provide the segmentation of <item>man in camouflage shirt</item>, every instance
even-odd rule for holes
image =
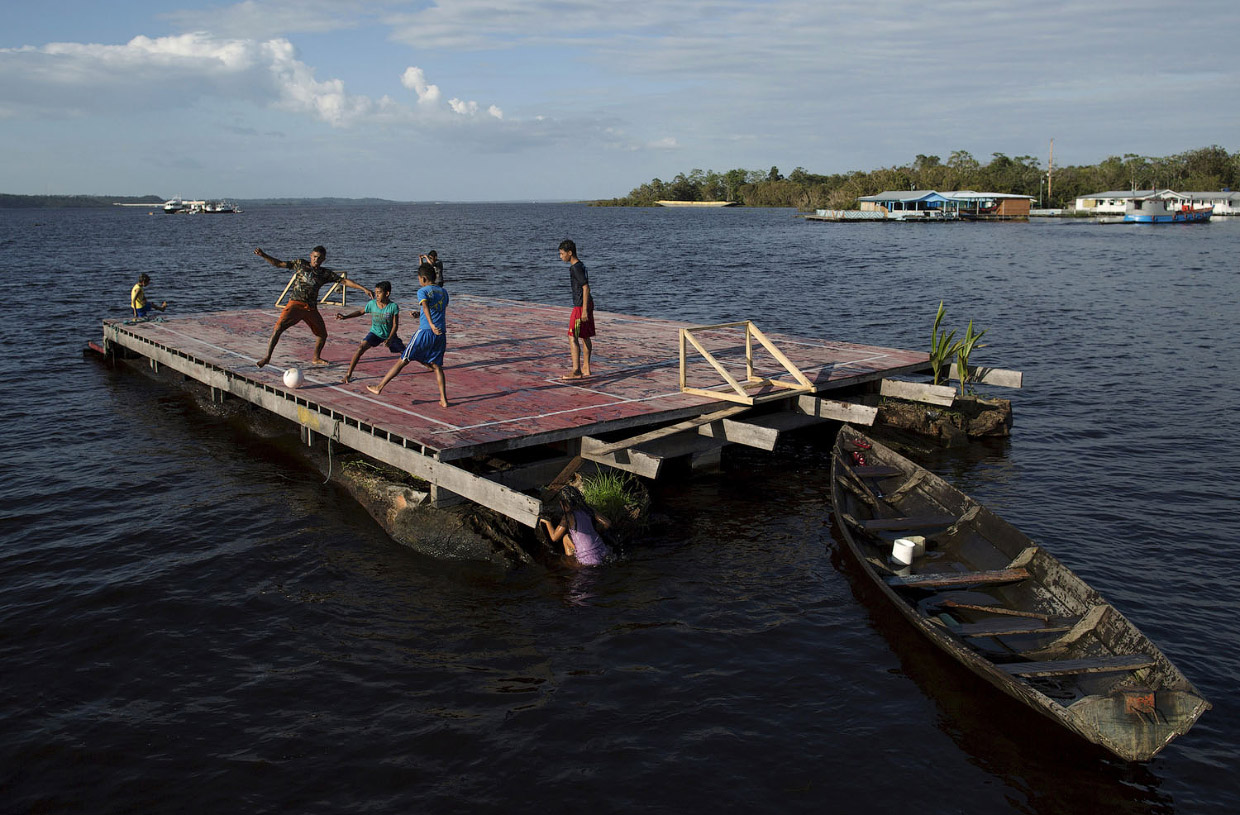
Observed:
[[[300,258],[292,261],[279,260],[266,253],[260,248],[256,248],[254,253],[276,267],[294,270],[294,275],[289,287],[289,301],[278,318],[265,355],[256,365],[260,368],[268,363],[283,332],[299,322],[305,321],[317,338],[312,363],[317,366],[329,364],[320,356],[327,339],[325,324],[317,309],[320,288],[325,284],[341,282],[364,293],[369,297],[373,297],[372,292],[361,285],[350,280],[342,273],[338,273],[321,265],[326,257],[326,249],[320,245],[313,248],[309,261]]]

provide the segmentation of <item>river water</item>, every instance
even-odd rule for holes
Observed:
[[[1185,226],[1129,227],[1054,220],[998,224],[818,224],[784,210],[673,211],[527,204],[255,209],[236,216],[167,216],[139,211],[0,211],[0,261],[8,317],[0,327],[0,531],[0,808],[7,812],[524,812],[619,811],[1017,813],[1218,813],[1240,811],[1240,712],[1230,693],[1240,679],[1240,628],[1230,576],[1236,574],[1240,316],[1240,220]],[[1029,533],[1099,590],[1157,643],[1215,705],[1189,734],[1144,766],[1114,761],[1024,710],[931,649],[867,587],[830,526],[827,432],[794,435],[773,454],[728,449],[721,470],[656,488],[656,523],[624,562],[590,573],[434,561],[394,544],[354,502],[279,446],[202,412],[182,393],[83,356],[104,318],[126,316],[128,290],[140,272],[151,273],[150,295],[180,313],[270,305],[286,278],[251,254],[256,245],[279,257],[305,256],[317,242],[330,248],[329,264],[411,296],[417,253],[437,248],[453,291],[563,304],[569,284],[555,249],[564,236],[576,239],[601,310],[707,323],[751,318],[764,330],[924,350],[940,299],[951,327],[989,329],[975,362],[1024,371],[1026,389],[1011,392],[1017,421],[1010,440],[927,454],[925,463]],[[597,362],[607,364],[606,325],[600,326]]]

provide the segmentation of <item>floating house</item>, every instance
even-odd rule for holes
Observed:
[[[1028,219],[1034,198],[1031,196],[966,190],[944,193],[956,215],[962,219],[983,220],[997,220]]]
[[[913,190],[909,191],[885,191],[876,195],[859,197],[859,210],[818,210],[814,216],[805,216],[811,220],[916,221],[979,220],[999,220],[1028,219],[1032,200],[1032,196],[966,190],[941,193],[933,190]]]
[[[1133,190],[1106,191],[1075,198],[1074,206],[1077,211],[1099,215],[1123,215],[1133,201],[1140,199],[1159,198],[1180,203],[1191,208],[1200,208],[1213,205],[1213,215],[1240,215],[1240,193],[1226,190],[1217,192],[1196,191],[1192,192],[1178,192],[1170,189]]]

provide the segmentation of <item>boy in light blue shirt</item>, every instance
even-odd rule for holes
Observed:
[[[372,314],[372,323],[369,331],[357,349],[343,378],[344,383],[349,383],[355,368],[363,354],[369,349],[381,344],[386,345],[392,353],[401,354],[405,348],[399,337],[399,305],[390,300],[391,286],[390,281],[380,281],[375,286],[373,299],[368,301],[364,309],[347,314],[337,312],[336,320],[350,319],[368,314]]]
[[[443,364],[446,347],[446,310],[449,300],[447,292],[441,287],[434,285],[435,269],[430,263],[422,263],[418,270],[421,286],[417,294],[420,310],[420,326],[405,349],[401,359],[396,362],[377,386],[368,385],[366,390],[377,395],[398,375],[409,362],[416,361],[435,373],[440,395],[439,405],[446,408],[449,404],[446,394],[446,381],[443,369]]]

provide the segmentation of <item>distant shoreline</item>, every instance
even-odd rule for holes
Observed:
[[[31,195],[0,194],[0,209],[83,209],[108,208],[118,205],[135,208],[145,207],[161,208],[167,199],[159,196]],[[376,198],[355,198],[321,197],[317,198],[298,198],[228,199],[243,207],[261,207],[265,206],[300,207],[399,205],[500,204],[553,204],[590,203],[584,200],[561,200],[453,201],[400,201]]]

